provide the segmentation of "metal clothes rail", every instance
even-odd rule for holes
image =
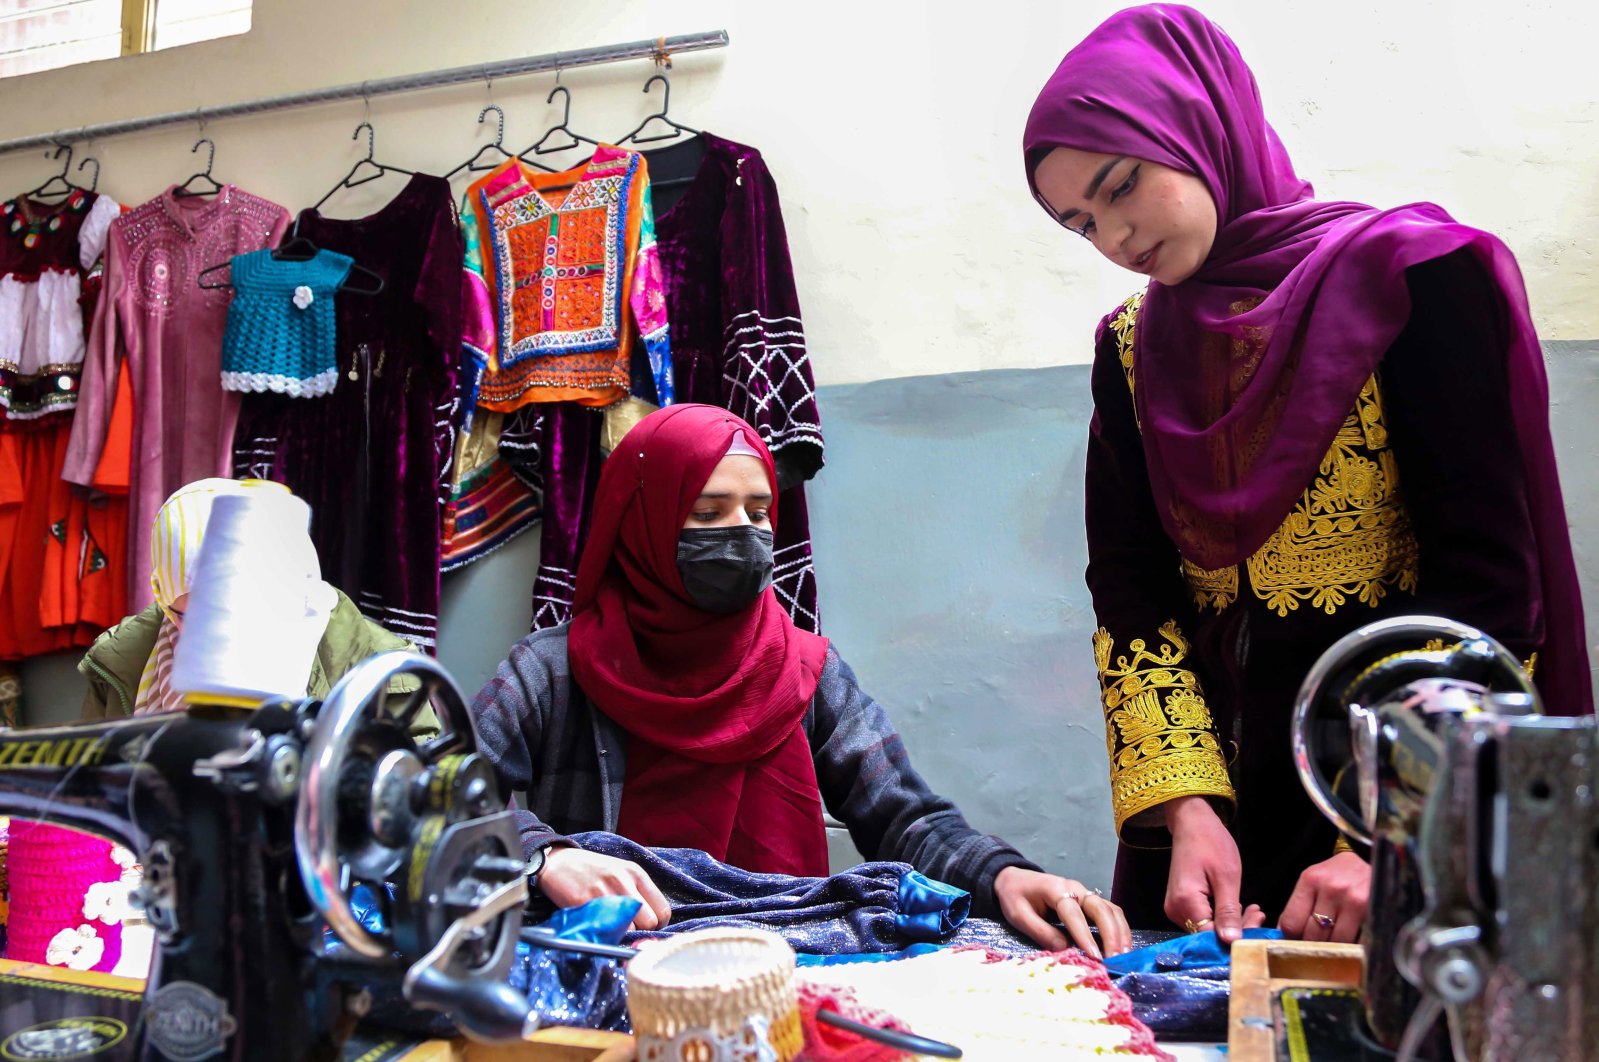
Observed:
[[[98,124],[0,141],[0,154],[33,148],[72,143],[132,133],[159,127],[194,122],[199,123],[333,101],[356,99],[476,81],[487,81],[547,71],[568,69],[642,58],[656,58],[659,62],[674,54],[727,47],[730,38],[724,29],[585,49],[566,51],[379,79],[234,103]]]

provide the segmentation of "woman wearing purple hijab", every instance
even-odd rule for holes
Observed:
[[[1265,117],[1255,80],[1230,38],[1195,10],[1156,4],[1113,15],[1065,58],[1035,102],[1023,137],[1029,186],[1046,212],[1116,264],[1149,277],[1147,287],[1106,318],[1098,333],[1091,382],[1095,408],[1087,459],[1088,580],[1101,626],[1094,638],[1111,759],[1112,801],[1121,842],[1113,896],[1134,925],[1214,926],[1225,941],[1273,917],[1291,937],[1354,941],[1364,920],[1370,871],[1312,808],[1294,773],[1288,733],[1296,687],[1323,649],[1356,626],[1387,615],[1430,612],[1479,626],[1536,664],[1535,676],[1551,714],[1593,711],[1581,607],[1549,429],[1547,381],[1518,266],[1502,242],[1426,203],[1389,209],[1314,199]]]

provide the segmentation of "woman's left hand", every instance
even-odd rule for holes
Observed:
[[[1072,942],[1096,958],[1125,952],[1131,948],[1131,932],[1121,908],[1078,881],[1015,866],[1001,869],[995,880],[995,898],[1006,920],[1042,948],[1054,951],[1066,949]],[[1071,942],[1043,917],[1046,912],[1054,912],[1071,935]],[[1089,929],[1089,918],[1098,927],[1103,945],[1103,955]]]
[[[1355,942],[1363,929],[1369,898],[1371,871],[1365,860],[1353,852],[1343,852],[1308,868],[1303,872],[1280,918],[1279,927],[1287,937],[1310,941]]]

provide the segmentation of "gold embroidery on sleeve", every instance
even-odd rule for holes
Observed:
[[[1114,655],[1114,640],[1104,628],[1097,630],[1093,640],[1096,666],[1100,676],[1111,778],[1113,810],[1118,831],[1131,817],[1179,796],[1200,795],[1234,798],[1234,793],[1197,676],[1181,666],[1190,648],[1173,620],[1160,627],[1158,648],[1152,650],[1144,638],[1128,642],[1129,654]]]

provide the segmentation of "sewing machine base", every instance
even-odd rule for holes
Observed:
[[[142,1057],[135,1040],[128,1035],[145,1013],[144,980],[0,959],[0,1051],[6,1059],[57,1059],[93,1057],[104,1062],[129,1062]],[[351,1062],[629,1062],[636,1058],[634,1038],[622,1034],[561,1027],[539,1030],[521,1044],[491,1046],[462,1039],[418,1041],[364,1026],[345,1045],[343,1058]]]
[[[1292,1052],[1282,1052],[1284,1002],[1291,1011],[1297,1008],[1303,990],[1314,992],[1358,991],[1364,978],[1365,957],[1361,946],[1291,941],[1241,941],[1233,945],[1229,1021],[1228,1056],[1236,1062],[1300,1062]],[[1302,1062],[1312,1062],[1318,1057],[1310,1054]],[[1359,1054],[1348,1056],[1355,1062]]]

